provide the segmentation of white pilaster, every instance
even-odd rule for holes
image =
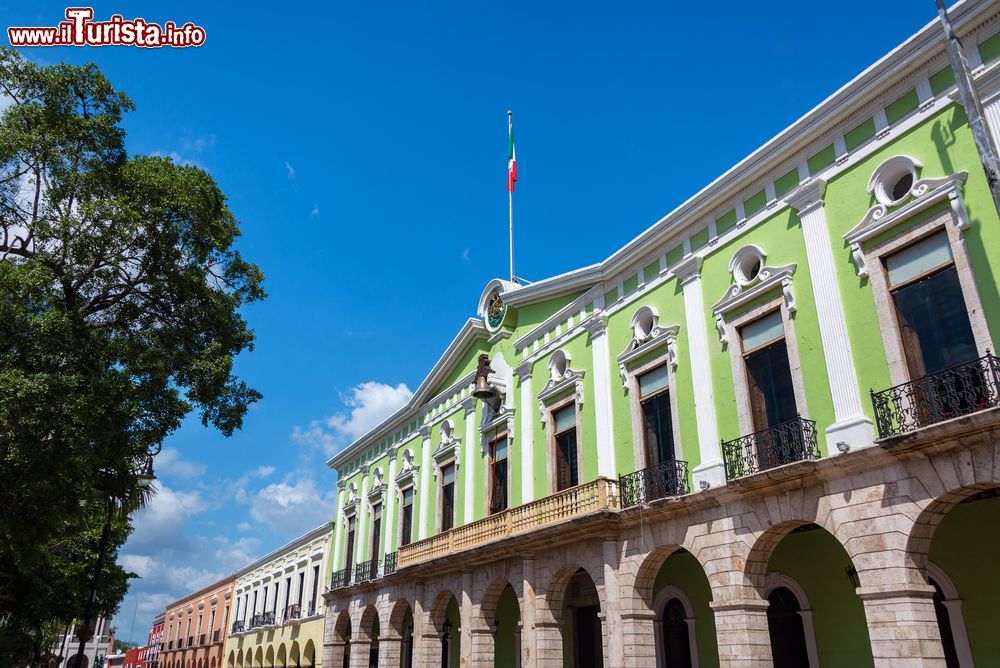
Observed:
[[[673,271],[682,284],[685,309],[685,320],[688,333],[689,351],[698,435],[700,462],[691,472],[695,490],[701,488],[703,480],[710,486],[724,485],[727,481],[721,456],[715,410],[703,295],[700,277],[702,259],[698,256],[690,256],[676,266]]]
[[[427,537],[427,525],[428,507],[433,496],[430,483],[431,452],[430,429],[425,424],[421,429],[422,440],[421,455],[421,468],[420,472],[421,480],[419,490],[420,497],[419,502],[420,506],[419,513],[418,539],[423,539]]]
[[[826,185],[822,179],[816,179],[800,187],[785,199],[786,204],[797,210],[802,227],[828,378],[833,403],[835,423],[826,428],[827,448],[831,455],[840,451],[836,444],[845,443],[852,448],[860,448],[872,445],[874,438],[872,422],[864,415],[859,387],[848,335],[840,289],[837,281],[834,258],[826,220],[823,197]]]
[[[531,376],[532,364],[526,362],[515,369],[515,374],[520,378],[520,411],[521,415],[520,426],[521,474],[522,478],[520,503],[524,504],[534,500],[533,455],[533,412],[535,400],[533,394]]]
[[[984,105],[984,112],[986,123],[992,137],[994,145],[1000,146],[1000,95],[998,95]]]
[[[395,483],[397,459],[396,458],[397,452],[395,447],[388,449],[389,460],[388,475],[385,485],[386,487],[386,497],[383,511],[385,519],[385,527],[384,534],[385,538],[383,542],[386,548],[383,552],[390,553],[389,546],[392,545],[394,550],[398,548],[395,530],[395,518],[398,511],[399,500]]]
[[[607,317],[603,314],[599,314],[584,324],[590,335],[594,384],[594,396],[593,400],[596,428],[598,475],[607,478],[617,478],[617,469],[615,460],[611,400],[611,383],[610,358],[607,331]]]
[[[363,468],[363,474],[361,484],[361,490],[358,500],[357,526],[356,529],[357,534],[355,550],[355,563],[361,561],[366,561],[367,549],[367,506],[368,508],[367,496],[369,481],[369,471]]]
[[[344,532],[344,525],[345,521],[342,515],[342,511],[344,504],[345,488],[344,481],[338,479],[338,486],[339,490],[337,500],[335,516],[336,525],[335,525],[334,548],[334,558],[333,563],[338,565],[343,562],[341,560],[343,550],[342,543]]]
[[[465,423],[465,440],[461,447],[464,451],[465,456],[464,487],[464,503],[463,524],[473,521],[473,512],[474,458],[478,445],[474,448],[474,444],[478,444],[477,431],[475,421],[475,413],[476,399],[470,395],[463,402]]]

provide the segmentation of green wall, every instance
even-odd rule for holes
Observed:
[[[996,665],[1000,652],[1000,639],[997,609],[1000,598],[1000,519],[1000,498],[994,497],[961,504],[950,510],[934,534],[929,555],[930,561],[942,569],[952,581],[962,601],[962,611],[975,664],[979,666]]]
[[[495,657],[494,664],[496,668],[511,667],[516,666],[516,636],[520,617],[520,613],[516,594],[509,585],[502,593],[497,604],[497,617],[499,624],[495,638]]]
[[[812,610],[819,664],[825,668],[856,668],[873,665],[866,619],[863,605],[847,575],[847,569],[852,565],[849,557],[837,539],[823,529],[817,528],[812,530],[791,533],[781,540],[771,557],[767,571],[783,574],[795,580],[805,592]]]
[[[711,600],[711,588],[701,565],[694,556],[685,550],[681,550],[672,554],[661,567],[654,582],[653,594],[655,598],[665,586],[671,585],[682,590],[688,598],[694,612],[697,650],[700,668],[716,668],[719,664],[716,629],[713,612],[709,605]]]

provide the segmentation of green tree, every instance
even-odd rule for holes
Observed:
[[[246,409],[261,396],[233,374],[233,358],[252,347],[253,333],[239,312],[243,305],[264,298],[261,272],[234,248],[240,230],[221,190],[207,172],[163,158],[127,154],[121,119],[134,105],[93,66],[37,66],[8,49],[0,50],[0,90],[12,103],[0,118],[0,650],[27,659],[37,651],[45,624],[80,618],[89,587],[88,568],[92,569],[109,495],[130,510],[137,496],[135,471],[192,410],[227,436],[241,426]],[[98,613],[113,614],[127,589],[127,576],[113,561],[130,530],[127,512],[117,515],[110,538],[108,565],[99,578]]]

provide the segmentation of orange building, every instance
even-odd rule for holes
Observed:
[[[159,663],[160,668],[217,668],[221,665],[223,648],[231,607],[235,579],[230,576],[183,598],[169,605],[166,610]]]

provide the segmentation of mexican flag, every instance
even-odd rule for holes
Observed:
[[[508,171],[507,188],[509,193],[514,192],[514,184],[517,179],[517,174],[514,139],[512,127],[512,122],[509,116],[509,140],[508,163]]]

